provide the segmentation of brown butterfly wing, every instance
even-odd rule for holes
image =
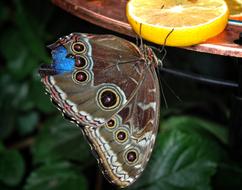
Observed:
[[[145,64],[143,56],[137,47],[131,43],[127,41],[117,37],[109,35],[104,35],[72,34],[72,35],[62,38],[49,47],[54,50],[60,46],[64,46],[68,53],[68,55],[73,57],[76,61],[76,65],[73,71],[64,73],[51,75],[47,73],[42,74],[42,79],[53,100],[57,103],[61,110],[69,117],[70,117],[79,124],[93,126],[102,126],[111,117],[121,109],[136,92],[141,82]],[[75,45],[80,45],[80,43],[84,45],[85,51],[79,53],[75,51]],[[86,66],[78,67],[78,61],[85,59]],[[86,77],[88,79],[84,82],[79,80]]]
[[[60,46],[64,46],[68,52],[68,55],[75,59],[77,64],[73,71],[57,74],[55,70],[50,72],[43,71],[42,75],[42,79],[53,100],[68,118],[81,125],[84,133],[96,156],[104,174],[111,182],[121,187],[125,187],[131,184],[140,176],[148,161],[154,144],[158,127],[160,94],[157,76],[153,67],[157,64],[155,60],[147,60],[143,54],[136,46],[129,42],[115,36],[105,35],[72,34],[61,39],[50,47],[54,50]],[[113,107],[113,102],[111,102],[112,109],[101,105],[100,101],[104,101],[110,94],[106,93],[107,90],[112,93],[117,97],[119,103]],[[89,78],[84,83],[76,81],[77,72],[86,72]],[[73,51],[73,44],[83,42],[85,50],[81,53],[77,53]],[[85,59],[87,64],[83,66],[80,61],[80,57]],[[153,57],[156,57],[150,49],[150,51]],[[76,49],[82,49],[80,46]],[[83,67],[77,67],[81,64]]]

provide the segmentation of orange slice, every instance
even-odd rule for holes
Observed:
[[[229,8],[230,14],[230,19],[239,20],[241,20],[242,22],[242,0],[225,0],[227,3]]]
[[[126,12],[128,20],[135,32],[147,40],[159,44],[163,44],[171,46],[188,46],[200,43],[207,40],[207,39],[215,36],[224,30],[227,24],[229,14],[227,5],[224,0],[131,0],[127,3]],[[167,36],[171,31],[169,37],[165,40]]]

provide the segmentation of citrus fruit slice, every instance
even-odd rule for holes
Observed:
[[[227,5],[224,0],[131,0],[127,3],[126,12],[128,20],[135,32],[147,40],[159,44],[163,44],[171,46],[187,46],[197,44],[206,40],[222,32],[227,24],[229,14]],[[171,34],[167,37],[170,32]]]
[[[227,3],[229,8],[230,14],[230,19],[239,20],[241,20],[242,22],[242,0],[225,0]]]

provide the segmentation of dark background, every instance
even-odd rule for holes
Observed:
[[[84,141],[79,128],[62,118],[60,113],[50,102],[49,98],[45,94],[37,71],[41,63],[51,63],[50,54],[45,47],[59,38],[72,32],[105,33],[114,33],[81,20],[56,7],[49,1],[14,0],[16,1],[0,1],[0,136],[0,190],[22,189],[31,190],[60,190],[115,189],[102,176],[86,142]],[[236,92],[232,89],[202,84],[189,80],[183,80],[160,72],[162,83],[169,108],[164,108],[164,100],[162,102],[160,130],[151,160],[142,177],[129,189],[148,190],[162,189],[167,190],[178,190],[241,189],[242,171],[240,159],[236,155],[236,150],[230,149],[228,128],[229,124],[231,101],[232,95]],[[167,48],[168,53],[164,63],[165,67],[177,69],[217,78],[236,81],[238,67],[237,60],[233,58],[211,55],[187,51],[176,48]]]

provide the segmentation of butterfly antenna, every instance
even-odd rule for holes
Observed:
[[[165,108],[168,109],[168,105],[167,101],[164,90],[162,82],[161,83],[160,81],[161,92],[163,100],[164,100]],[[161,77],[159,75],[159,80],[161,81]]]
[[[145,50],[145,49],[142,36],[141,37],[142,31],[142,23],[140,23],[139,34],[140,39],[141,43],[140,45],[141,47],[142,52],[145,58],[146,60],[148,56],[146,51]],[[147,66],[148,68],[148,65],[145,61],[145,63]]]
[[[174,27],[167,35],[161,48],[157,48],[154,46],[150,46],[151,48],[156,50],[156,52],[157,50],[159,54],[160,53],[164,52],[164,53],[161,59],[159,59],[159,65],[160,63],[163,67],[163,61],[165,58],[167,54],[167,50],[165,49],[166,43],[168,38],[174,30]]]
[[[165,94],[162,82],[163,82],[161,78],[160,72],[161,74],[161,68],[159,68],[163,66],[163,62],[162,64],[161,60],[158,60],[159,64],[158,62],[158,75],[157,73],[158,77],[158,78],[160,86],[162,97],[162,98],[164,101],[165,108],[168,109],[169,105],[168,107],[168,104]]]
[[[162,55],[161,61],[163,64],[163,61],[165,58],[167,54],[167,52],[165,48],[167,41],[167,40],[174,30],[174,27],[167,35],[162,46],[162,49],[161,47],[160,53],[163,52],[164,52],[163,57]]]
[[[162,84],[163,82],[164,84],[170,91],[175,97],[179,102],[184,102],[182,100],[175,92],[170,86],[171,85],[167,85],[169,84],[163,79],[160,80],[162,80]]]
[[[140,23],[139,31],[140,45],[141,48],[144,53],[144,47],[143,40],[141,36],[142,30],[142,23]]]
[[[159,61],[160,64],[161,62],[161,66],[163,66],[163,62],[167,54],[167,51],[164,47],[163,52],[164,52],[163,55]]]
[[[163,46],[162,47],[161,52],[164,51],[164,53],[162,57],[159,61],[159,66],[158,66],[160,71],[162,71],[163,63],[164,60],[167,54],[167,52],[165,48],[168,37],[171,35],[174,30],[174,27],[168,34],[165,39],[164,42]],[[181,98],[176,94],[174,90],[170,87],[164,79],[160,78],[161,79],[161,83],[163,83],[175,97],[179,102],[182,102]]]
[[[158,68],[161,72],[161,68],[163,67],[163,62],[167,54],[167,52],[165,48],[167,40],[174,30],[174,27],[167,35],[165,39],[161,49],[158,49],[159,54],[160,53],[164,52],[164,53],[161,59],[158,60]],[[175,96],[177,98],[180,100],[181,100],[169,86],[166,82],[164,82],[164,79],[163,81],[160,75],[158,75],[159,80],[160,82],[161,92],[164,102],[166,108],[168,108],[168,104],[165,94],[163,84],[164,83],[168,88]],[[156,47],[155,49],[157,49]]]
[[[139,36],[137,34],[135,37],[136,41],[136,44],[139,48]]]

